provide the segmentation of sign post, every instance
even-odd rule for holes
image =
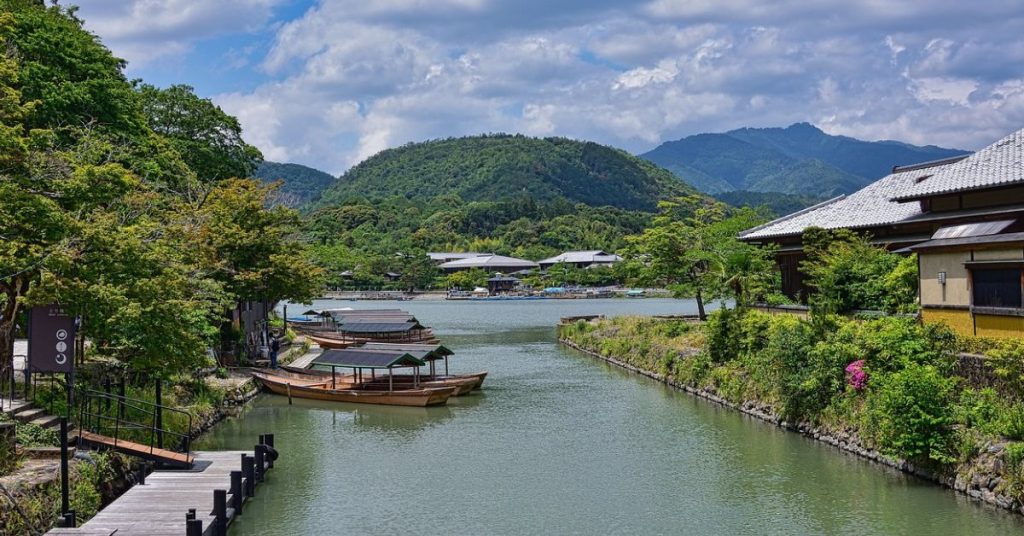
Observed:
[[[66,377],[67,393],[67,417],[71,416],[73,401],[75,344],[78,321],[57,304],[33,307],[29,312],[28,333],[28,353],[26,367],[26,383],[28,383],[31,372],[64,373]]]

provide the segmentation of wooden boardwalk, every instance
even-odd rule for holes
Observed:
[[[103,536],[134,536],[138,535],[157,536],[181,536],[186,534],[186,514],[189,509],[196,509],[196,519],[201,519],[205,535],[214,534],[214,489],[229,490],[230,497],[231,482],[230,472],[241,470],[241,458],[243,454],[252,455],[252,451],[220,451],[216,452],[194,452],[197,469],[189,471],[179,470],[155,471],[145,478],[145,485],[136,485],[81,526],[77,528],[60,528],[49,531],[46,535]],[[227,501],[229,518],[233,515],[231,498]]]

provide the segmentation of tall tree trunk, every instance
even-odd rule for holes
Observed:
[[[702,294],[698,289],[695,296],[695,298],[697,303],[699,320],[706,321],[707,317],[706,313],[703,299]]]
[[[28,290],[28,280],[16,276],[14,279],[0,283],[0,287],[6,299],[0,314],[0,363],[0,371],[10,368],[13,376],[13,349],[15,321],[20,308],[18,298]]]

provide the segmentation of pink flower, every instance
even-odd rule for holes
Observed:
[[[863,390],[867,385],[868,379],[868,374],[863,369],[865,362],[864,360],[857,360],[850,363],[845,369],[848,384],[856,390],[859,391]]]

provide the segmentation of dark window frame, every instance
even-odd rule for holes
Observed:
[[[1024,309],[1024,271],[1021,267],[997,266],[982,268],[974,265],[971,269],[971,307],[1014,309]]]

